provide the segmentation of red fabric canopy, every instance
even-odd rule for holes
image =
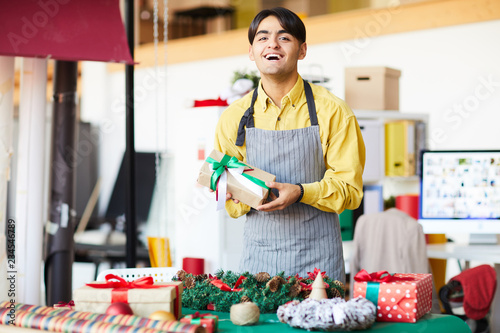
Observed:
[[[119,0],[0,0],[0,55],[49,58],[60,60],[76,61],[83,60],[113,62],[133,63],[119,9]]]

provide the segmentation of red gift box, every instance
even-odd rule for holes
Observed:
[[[361,270],[354,278],[353,298],[361,296],[373,302],[377,307],[377,321],[384,322],[406,322],[413,323],[432,309],[432,274],[402,274],[398,273],[391,275],[385,271],[368,274],[365,270]]]
[[[207,333],[212,333],[217,331],[218,327],[218,316],[211,314],[200,314],[198,311],[194,314],[185,316],[179,320],[183,323],[191,324],[195,325],[199,325],[205,328]]]

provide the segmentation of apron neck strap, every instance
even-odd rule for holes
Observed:
[[[315,126],[319,124],[318,123],[315,104],[314,98],[310,84],[306,81],[304,79],[304,89],[306,97],[311,125],[311,126]]]
[[[253,94],[250,106],[245,112],[240,121],[238,129],[237,139],[235,145],[238,146],[243,146],[243,145],[245,141],[245,126],[248,128],[254,127],[254,120],[253,116],[254,110],[254,105],[258,95],[258,88],[255,88]]]
[[[258,95],[258,88],[255,88],[253,94],[251,102],[249,108],[245,112],[241,119],[239,124],[237,138],[236,142],[236,146],[242,146],[245,141],[245,126],[248,128],[254,128],[254,105]],[[318,125],[315,103],[314,98],[310,84],[307,81],[303,80],[305,93],[311,125],[312,126]]]

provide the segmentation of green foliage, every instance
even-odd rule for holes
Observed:
[[[252,81],[253,83],[253,88],[257,87],[260,80],[260,77],[257,71],[246,72],[242,71],[235,71],[231,83],[234,84],[237,80],[242,79],[248,79]]]
[[[297,277],[285,277],[283,271],[273,278],[278,279],[276,276],[281,277],[284,283],[280,283],[278,288],[273,293],[268,284],[271,279],[259,282],[254,275],[247,272],[240,274],[229,271],[225,272],[219,269],[214,277],[204,279],[195,283],[191,289],[185,288],[182,295],[182,306],[188,308],[198,310],[206,310],[208,304],[213,304],[216,311],[225,312],[229,312],[232,305],[242,302],[242,298],[248,297],[252,302],[256,303],[262,313],[271,313],[275,312],[279,306],[295,299],[302,300],[309,295],[305,287],[296,297],[290,297],[290,288],[300,282],[305,285],[310,285],[314,282],[312,278],[301,279]],[[345,296],[343,285],[324,276],[324,280],[330,287],[326,289],[329,299],[339,294],[343,297]],[[241,275],[247,278],[238,286],[242,291],[223,291],[210,282],[216,277],[233,289]],[[185,281],[190,278],[196,278],[191,274],[187,274],[182,279],[185,287]],[[174,276],[175,281],[180,279]]]

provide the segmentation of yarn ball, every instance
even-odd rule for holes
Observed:
[[[233,324],[241,326],[249,325],[253,325],[259,321],[260,313],[259,307],[255,303],[251,302],[241,303],[232,305],[230,309],[230,319]]]

